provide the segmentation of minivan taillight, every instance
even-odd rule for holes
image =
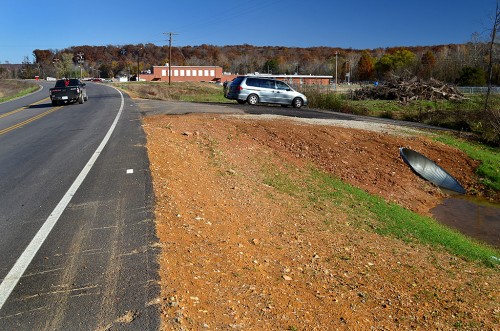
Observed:
[[[243,88],[242,86],[238,86],[238,88],[240,91],[244,89]]]

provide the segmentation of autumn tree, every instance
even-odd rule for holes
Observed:
[[[419,76],[424,77],[422,78],[428,79],[433,76],[432,75],[433,69],[435,67],[436,63],[436,58],[434,54],[431,50],[427,50],[422,56],[420,61],[420,65]]]
[[[50,50],[45,50],[37,49],[33,51],[33,53],[34,61],[38,67],[40,71],[40,73],[39,73],[42,77],[46,77],[50,75],[54,75],[54,68],[52,64],[55,55],[54,51]]]
[[[414,53],[406,49],[399,49],[391,53],[387,53],[382,56],[379,61],[375,64],[375,68],[379,77],[382,78],[386,78],[390,75],[402,76],[413,75],[416,57]]]
[[[357,71],[358,79],[361,81],[368,81],[374,79],[375,72],[374,61],[368,51],[364,51],[361,55],[360,59],[359,59],[357,67]]]
[[[276,46],[230,45],[222,46],[207,45],[174,47],[172,51],[172,65],[215,65],[222,66],[225,72],[237,73],[270,72],[274,74],[293,74],[297,72],[308,75],[334,75],[336,67],[341,80],[348,73],[352,73],[355,80],[373,80],[377,71],[379,79],[392,74],[402,75],[406,73],[415,74],[424,77],[431,77],[447,82],[454,82],[460,77],[460,70],[464,67],[481,67],[486,71],[488,57],[484,47],[486,43],[476,39],[465,45],[444,45],[397,48],[379,48],[365,51],[327,47],[311,47],[307,48]],[[46,73],[53,71],[52,76],[56,76],[52,58],[60,59],[63,53],[76,54],[81,52],[85,54],[85,67],[88,72],[100,68],[102,75],[115,75],[133,73],[137,71],[137,49],[144,48],[144,53],[140,58],[140,68],[146,70],[156,65],[165,65],[169,60],[169,46],[158,46],[151,43],[136,45],[74,46],[61,50],[34,50],[35,63],[47,62],[47,67],[41,66]],[[498,84],[500,79],[500,62],[493,57],[492,72],[492,82]],[[339,54],[336,62],[335,52]]]
[[[40,64],[48,64],[52,63],[54,57],[54,53],[50,50],[44,50],[36,49],[33,51],[33,55],[35,59],[35,63]]]

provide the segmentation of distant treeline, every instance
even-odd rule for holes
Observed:
[[[271,46],[260,47],[246,44],[242,45],[220,46],[208,45],[172,47],[170,55],[169,46],[158,46],[153,44],[93,46],[75,46],[60,50],[48,50],[37,49],[33,51],[33,61],[26,57],[21,66],[16,69],[0,65],[0,77],[7,78],[19,77],[28,78],[38,75],[42,77],[51,76],[91,76],[109,78],[125,75],[132,75],[138,71],[145,72],[154,66],[167,64],[171,55],[171,65],[190,65],[221,66],[225,72],[243,74],[256,72],[278,74],[325,75],[338,77],[338,81],[366,81],[383,80],[390,76],[417,76],[423,79],[433,78],[453,84],[478,86],[486,84],[487,72],[489,59],[488,44],[483,42],[471,42],[464,44],[455,44],[431,46],[381,48],[367,50],[348,49],[329,47],[312,47],[306,48]],[[500,86],[500,61],[495,57],[493,71],[492,84]],[[496,52],[498,58],[500,52]]]

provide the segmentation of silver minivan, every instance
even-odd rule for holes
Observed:
[[[279,80],[252,76],[238,76],[230,83],[225,94],[225,98],[233,100],[237,100],[238,103],[243,104],[247,102],[251,105],[255,105],[259,103],[267,103],[280,104],[284,106],[288,106],[290,105],[296,108],[300,108],[307,105],[307,100],[306,96],[296,91],[284,82]]]

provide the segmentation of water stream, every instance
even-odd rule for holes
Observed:
[[[487,201],[483,199],[473,198],[466,196],[456,196],[445,199],[443,203],[430,210],[434,217],[440,222],[458,230],[467,235],[496,247],[500,249],[500,205]]]

